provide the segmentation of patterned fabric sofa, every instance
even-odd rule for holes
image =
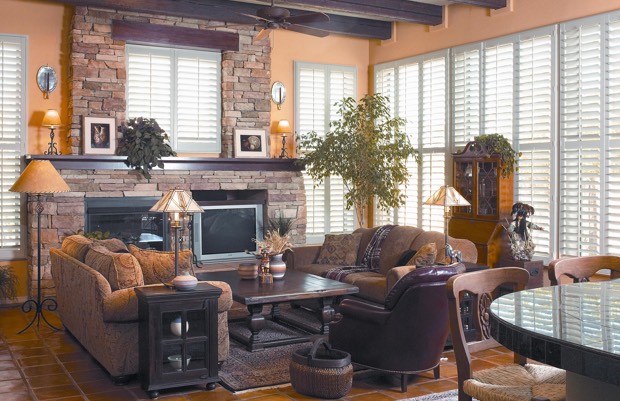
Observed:
[[[357,296],[377,303],[383,304],[387,295],[398,280],[417,267],[415,266],[406,266],[404,260],[410,258],[415,252],[428,244],[434,243],[437,251],[437,260],[443,258],[445,233],[429,231],[410,226],[394,226],[383,242],[380,252],[377,271],[356,272],[348,275],[341,280],[360,288]],[[343,265],[319,263],[324,245],[308,245],[293,248],[285,254],[287,268],[323,276],[330,270]],[[354,243],[345,252],[354,255],[343,257],[355,262],[351,265],[361,265],[363,256],[369,243],[379,227],[358,229],[352,233],[358,237],[358,245]],[[457,239],[450,237],[449,242],[453,249],[461,252],[463,262],[475,263],[477,259],[477,249],[472,241],[465,239]]]
[[[64,240],[60,249],[50,249],[52,275],[56,290],[59,316],[64,326],[109,373],[114,381],[121,384],[131,375],[138,373],[139,362],[138,301],[133,287],[141,285],[160,284],[160,278],[166,279],[174,275],[174,254],[169,252],[144,251],[130,245],[130,250],[119,240],[94,241],[79,235],[73,235]],[[227,312],[232,305],[232,296],[229,284],[222,282],[209,282],[223,290],[218,301],[218,360],[222,362],[228,358],[229,350]],[[180,251],[180,266],[191,267],[191,251]]]

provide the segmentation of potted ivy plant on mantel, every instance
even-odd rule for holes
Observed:
[[[118,150],[118,155],[127,156],[126,165],[136,169],[149,181],[151,177],[150,170],[155,167],[164,168],[162,157],[171,156],[176,156],[176,152],[171,148],[168,142],[168,136],[153,118],[147,118],[140,117],[130,119],[119,128],[123,135]]]
[[[419,164],[419,155],[404,131],[405,119],[391,116],[388,97],[378,94],[366,95],[357,102],[353,98],[349,97],[337,102],[339,119],[331,122],[330,126],[331,130],[323,138],[313,131],[298,137],[299,162],[305,166],[306,173],[317,183],[322,183],[328,176],[341,176],[346,190],[345,197],[347,209],[355,208],[359,226],[365,227],[369,202],[374,198],[380,209],[387,210],[401,206],[405,201],[406,195],[400,190],[407,181],[409,174],[406,162],[413,157]]]

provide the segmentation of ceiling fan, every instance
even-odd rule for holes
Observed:
[[[241,15],[253,18],[257,21],[253,24],[257,27],[262,28],[256,36],[255,40],[259,41],[267,37],[273,29],[284,29],[304,34],[320,37],[324,37],[329,35],[329,31],[322,29],[313,27],[306,25],[321,22],[328,22],[330,19],[328,15],[320,12],[313,12],[291,16],[289,10],[274,5],[274,0],[272,0],[271,5],[257,10],[256,15],[246,14]]]

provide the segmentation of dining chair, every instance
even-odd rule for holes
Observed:
[[[548,268],[548,275],[551,285],[557,285],[561,283],[561,276],[571,279],[574,283],[590,281],[590,278],[601,270],[607,269],[611,270],[610,279],[620,278],[620,257],[616,256],[600,255],[594,256],[587,256],[566,258],[562,258],[551,261]]]
[[[472,360],[468,345],[465,339],[461,317],[460,302],[464,294],[468,293],[472,298],[474,321],[479,327],[483,341],[490,338],[489,309],[494,296],[505,291],[520,291],[524,289],[529,279],[529,273],[525,269],[517,267],[503,267],[457,275],[450,278],[447,283],[448,308],[452,341],[457,365],[458,379],[458,401],[471,401],[473,397],[480,401],[565,401],[565,391],[566,375],[564,370],[540,364],[526,364],[526,358],[515,353],[513,363],[478,371],[472,370]]]

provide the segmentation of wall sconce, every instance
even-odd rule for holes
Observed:
[[[287,152],[286,147],[286,138],[288,133],[289,135],[292,131],[291,130],[290,124],[288,120],[280,120],[277,127],[276,132],[282,136],[282,146],[281,153],[279,157],[280,158],[288,158],[290,157]]]
[[[55,132],[54,134],[54,129],[60,127],[62,123],[59,115],[58,111],[53,109],[49,109],[45,114],[42,123],[42,127],[50,127],[50,139],[49,146],[48,150],[43,153],[46,155],[58,155],[62,153],[58,151],[54,142]]]

